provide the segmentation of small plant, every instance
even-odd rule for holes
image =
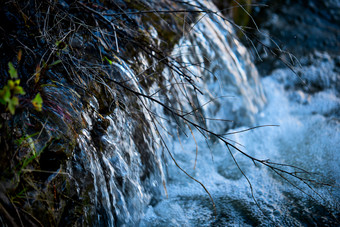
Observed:
[[[22,86],[20,86],[20,79],[18,79],[18,75],[17,71],[11,62],[9,62],[8,65],[9,69],[8,71],[11,78],[11,79],[7,81],[7,85],[6,85],[1,89],[0,90],[0,103],[6,106],[10,113],[14,116],[16,108],[19,104],[19,100],[18,95],[24,95],[26,94]],[[41,97],[40,93],[37,93],[35,97],[31,102],[35,109],[35,110],[40,111],[42,110],[42,105],[43,101]],[[53,62],[50,66],[60,63],[57,61]]]
[[[18,78],[17,70],[16,70],[11,62],[8,63],[9,69],[9,73],[11,78],[7,83],[0,91],[0,103],[6,106],[9,111],[13,116],[15,114],[15,110],[19,103],[18,95],[25,95],[25,91],[23,89],[20,85],[20,79],[16,79]]]
[[[41,111],[42,109],[42,105],[43,101],[40,94],[39,92],[31,102],[34,107],[37,111]]]

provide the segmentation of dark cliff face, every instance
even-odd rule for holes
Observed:
[[[191,22],[196,15],[163,13],[153,11],[188,10],[191,6],[169,1],[93,1],[89,3],[78,1],[19,1],[13,0],[0,2],[0,50],[1,54],[0,65],[0,87],[4,87],[10,79],[7,63],[12,62],[20,80],[20,85],[26,94],[18,96],[19,104],[15,106],[15,114],[9,113],[7,105],[0,105],[1,114],[0,195],[0,223],[12,226],[21,225],[41,226],[78,225],[107,225],[104,208],[92,199],[95,186],[93,174],[86,165],[88,156],[79,144],[79,137],[84,129],[91,132],[84,143],[95,147],[91,151],[103,162],[107,146],[103,139],[107,134],[107,128],[112,125],[106,117],[121,114],[130,125],[135,151],[139,153],[139,161],[143,167],[138,180],[147,188],[150,184],[152,177],[160,175],[154,148],[153,135],[149,130],[150,124],[141,111],[143,104],[133,91],[146,90],[155,83],[162,87],[163,81],[161,74],[162,68],[172,65],[166,57],[182,35],[183,21]],[[120,190],[129,195],[129,185],[122,174],[118,170],[115,176],[106,177],[106,181],[112,180]],[[122,60],[132,69],[134,74],[139,75],[140,87],[136,87],[119,66]],[[38,92],[43,102],[41,112],[31,102]],[[127,152],[121,159],[128,165],[133,161]],[[113,221],[117,224],[125,222],[114,216]],[[103,213],[101,218],[93,217],[99,212]],[[158,193],[156,189],[147,193]],[[118,198],[110,197],[111,202]],[[76,159],[85,159],[82,163]],[[124,131],[125,127],[116,129]]]

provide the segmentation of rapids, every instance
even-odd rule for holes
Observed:
[[[4,54],[0,67],[6,77],[0,78],[0,84],[6,84],[8,79],[8,62],[13,62],[27,94],[19,97],[21,105],[14,116],[7,114],[5,106],[0,106],[5,113],[0,114],[2,139],[0,201],[1,208],[0,224],[22,224],[22,220],[32,225],[81,226],[271,226],[337,225],[339,221],[340,183],[339,57],[335,59],[326,53],[317,53],[311,59],[303,57],[295,75],[289,68],[277,68],[268,75],[259,75],[254,58],[239,40],[235,28],[229,20],[221,15],[211,1],[97,1],[86,3],[79,1],[44,1],[40,4],[32,0],[27,5],[14,0],[1,4],[2,20],[8,22],[3,30],[10,34],[1,39],[0,48]],[[41,112],[32,107],[31,99],[37,92],[41,93],[43,103]]]

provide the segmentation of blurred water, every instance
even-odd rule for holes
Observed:
[[[181,173],[177,167],[169,163],[169,177],[168,188],[169,198],[162,201],[153,207],[149,206],[147,213],[140,226],[257,226],[277,225],[282,226],[317,226],[321,225],[334,226],[339,225],[340,179],[339,165],[340,161],[340,116],[339,77],[334,62],[327,54],[320,54],[318,59],[314,60],[313,65],[303,66],[300,70],[307,85],[303,84],[299,78],[288,69],[279,69],[261,80],[268,101],[266,107],[254,117],[258,125],[276,124],[280,127],[267,127],[229,136],[229,138],[241,144],[240,148],[252,156],[277,162],[295,165],[317,174],[309,176],[319,181],[335,185],[331,187],[311,185],[315,186],[315,192],[301,182],[292,181],[308,195],[289,184],[282,178],[263,166],[255,166],[253,162],[236,151],[232,152],[242,170],[250,181],[254,190],[254,196],[262,210],[257,207],[251,195],[249,184],[236,166],[225,146],[221,143],[207,144],[205,138],[198,133],[195,134],[198,150],[197,168],[193,170],[196,150],[196,144],[192,138],[181,137],[181,141],[177,140],[173,141],[172,151],[178,163],[193,176],[205,184],[215,201],[217,209],[217,216],[214,215],[212,204],[204,190],[196,183]],[[227,132],[234,132],[248,128],[244,126]],[[319,85],[316,93],[313,88],[315,84]]]
[[[317,194],[307,186],[293,180],[307,195],[292,186],[264,166],[256,165],[248,158],[236,151],[231,150],[238,164],[251,183],[258,206],[253,199],[249,184],[236,165],[224,144],[186,125],[180,120],[166,112],[163,107],[141,97],[125,96],[115,98],[125,105],[119,108],[119,103],[113,103],[114,113],[106,117],[98,116],[99,103],[94,97],[91,106],[82,116],[88,126],[79,137],[79,146],[67,171],[74,177],[83,176],[75,181],[79,194],[84,191],[89,194],[88,209],[89,216],[96,214],[98,220],[90,223],[95,225],[112,226],[133,226],[139,224],[143,226],[224,226],[236,225],[249,226],[278,224],[291,226],[300,225],[337,224],[333,214],[338,215],[340,193],[337,187],[316,187]],[[259,125],[275,124],[281,127],[267,127],[228,136],[231,142],[247,153],[255,157],[298,166],[319,174],[310,176],[327,183],[339,185],[340,142],[339,99],[339,80],[334,61],[325,54],[308,66],[302,68],[308,86],[301,83],[300,79],[288,69],[278,70],[261,80],[246,49],[237,40],[230,24],[213,14],[203,15],[200,20],[181,40],[174,49],[171,59],[175,65],[186,70],[203,94],[194,89],[171,68],[165,68],[163,73],[166,90],[159,93],[160,87],[156,82],[148,91],[142,90],[133,72],[120,58],[111,65],[118,71],[122,81],[129,80],[129,86],[140,93],[157,94],[153,97],[169,106],[187,112],[202,106],[185,118],[217,133],[229,133]],[[161,157],[167,153],[165,143],[180,166],[192,176],[204,183],[215,201],[217,214],[216,215],[208,195],[199,184],[189,178],[175,166],[170,157]],[[208,9],[217,10],[209,2],[201,1]],[[95,139],[93,131],[102,132],[100,137]],[[226,119],[231,121],[217,121],[212,119]],[[164,187],[165,175],[169,179]],[[146,59],[139,55],[140,62]],[[195,169],[196,150],[198,155]],[[96,122],[92,119],[101,119]]]
[[[228,136],[231,141],[236,141],[241,149],[253,157],[297,166],[315,174],[306,177],[335,186],[330,187],[311,184],[314,188],[286,176],[295,186],[290,184],[283,178],[264,166],[256,165],[248,158],[236,151],[232,151],[240,167],[251,183],[254,190],[254,196],[260,208],[255,204],[249,184],[236,165],[224,144],[219,142],[210,143],[200,132],[169,138],[170,149],[179,165],[192,176],[204,183],[216,202],[217,215],[215,216],[212,204],[207,194],[199,184],[189,178],[169,159],[167,168],[169,180],[167,185],[168,197],[154,206],[150,206],[140,226],[228,226],[239,225],[243,226],[274,225],[284,226],[339,225],[340,179],[340,123],[339,74],[336,67],[336,62],[326,54],[319,54],[311,61],[302,59],[302,67],[299,71],[300,78],[288,69],[280,69],[259,81],[256,70],[253,66],[244,47],[236,41],[231,27],[217,18],[206,16],[195,27],[194,31],[185,37],[174,54],[180,56],[180,61],[193,64],[190,69],[197,75],[203,75],[198,81],[204,89],[206,96],[198,96],[197,102],[202,105],[212,98],[230,95],[233,99],[220,98],[205,106],[202,111],[205,117],[234,120],[234,123],[207,121],[207,128],[219,133],[229,133],[246,129],[258,125],[279,125],[279,127],[267,127]],[[196,153],[198,151],[197,166],[194,170]],[[266,106],[261,110],[267,100]]]
[[[73,178],[78,195],[88,195],[91,201],[84,201],[85,217],[89,217],[83,221],[82,225],[109,226],[135,225],[144,214],[145,206],[151,203],[152,198],[158,198],[165,194],[163,187],[164,177],[159,150],[156,146],[157,138],[152,124],[148,124],[150,117],[143,107],[142,100],[145,106],[149,103],[142,98],[138,99],[132,95],[125,94],[121,97],[119,92],[108,90],[116,95],[110,108],[114,109],[113,113],[105,117],[99,114],[100,105],[94,95],[90,101],[90,106],[83,111],[82,118],[87,123],[87,128],[80,134],[77,142],[79,146],[76,150],[68,167],[68,171]],[[111,64],[116,71],[113,76],[118,80],[124,80],[128,86],[138,92],[142,92],[136,82],[136,78],[129,67],[121,58]]]

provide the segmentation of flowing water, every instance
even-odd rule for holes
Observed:
[[[83,222],[87,225],[114,226],[120,226],[125,224],[132,225],[138,221],[142,216],[145,209],[145,205],[150,203],[152,198],[159,198],[166,193],[159,189],[163,189],[164,176],[161,164],[161,158],[152,136],[156,134],[151,124],[146,128],[141,128],[140,121],[150,121],[149,116],[142,108],[140,112],[134,113],[136,106],[141,105],[141,102],[131,97],[123,97],[126,106],[123,111],[120,107],[118,103],[113,103],[115,109],[114,113],[104,118],[98,114],[99,104],[95,97],[90,101],[91,106],[87,112],[83,111],[82,118],[87,122],[88,128],[83,130],[78,140],[79,147],[72,158],[72,161],[68,167],[68,171],[71,176],[81,176],[80,178],[74,179],[78,194],[88,194],[92,201],[86,201],[85,208],[89,217],[97,216],[97,219]],[[130,68],[120,59],[119,64],[113,63],[113,67],[119,70],[122,81],[132,79],[128,84],[137,91],[141,91],[136,83],[135,78]],[[148,103],[145,99],[143,103]],[[93,119],[98,119],[95,123]]]
[[[162,201],[153,207],[149,206],[147,213],[142,222],[141,226],[239,226],[276,225],[283,226],[327,225],[336,226],[337,222],[333,215],[339,212],[340,192],[337,187],[316,187],[319,196],[312,192],[309,188],[297,183],[304,191],[313,196],[316,201],[291,185],[268,169],[256,165],[236,151],[234,155],[240,167],[251,183],[254,190],[254,196],[262,210],[257,207],[251,195],[251,191],[248,183],[237,167],[223,144],[218,143],[208,146],[204,138],[198,132],[195,136],[199,148],[196,169],[193,169],[196,149],[196,145],[192,138],[182,138],[173,142],[172,151],[180,165],[191,174],[205,184],[215,201],[217,209],[217,216],[214,215],[214,210],[207,194],[199,185],[180,172],[177,167],[169,162],[169,177],[168,188],[169,198]],[[321,174],[316,176],[318,180],[336,185],[340,183],[339,165],[340,161],[339,147],[340,135],[339,106],[340,100],[336,94],[334,80],[337,75],[334,71],[334,62],[325,54],[322,60],[301,69],[308,75],[310,80],[317,80],[318,85],[324,83],[322,91],[312,94],[303,91],[300,84],[296,88],[286,89],[302,82],[288,69],[280,69],[261,81],[268,100],[266,107],[255,116],[258,125],[276,124],[280,127],[267,127],[229,136],[242,145],[242,149],[253,156],[278,162],[292,164],[303,168],[309,171]],[[227,132],[233,132],[247,129],[247,127],[240,127]],[[328,75],[328,79],[322,79],[321,75]]]
[[[192,176],[204,183],[215,201],[217,212],[216,215],[208,195],[201,186],[187,176],[169,159],[167,168],[169,180],[167,186],[168,198],[148,207],[147,212],[139,225],[144,226],[237,226],[277,225],[281,226],[338,225],[339,219],[340,191],[338,187],[340,182],[340,124],[339,73],[336,66],[338,60],[331,59],[327,54],[318,54],[313,60],[301,59],[302,66],[296,76],[290,69],[279,69],[260,80],[246,50],[235,38],[231,26],[214,17],[205,16],[195,27],[192,33],[183,38],[175,51],[174,55],[180,55],[183,62],[194,64],[190,69],[195,73],[202,76],[202,84],[207,95],[198,97],[198,101],[202,106],[212,98],[228,95],[204,106],[203,113],[207,118],[230,119],[233,123],[206,120],[208,128],[219,133],[231,133],[244,130],[250,127],[260,125],[280,125],[260,128],[237,134],[230,134],[228,138],[239,143],[242,150],[254,157],[297,166],[315,174],[307,176],[335,187],[313,185],[315,189],[311,189],[308,185],[290,178],[292,185],[269,169],[254,163],[248,158],[236,151],[232,152],[245,176],[240,171],[225,145],[217,141],[210,143],[198,130],[192,134],[175,136],[168,138],[170,149],[179,165]],[[197,164],[194,162],[198,151]]]
[[[78,140],[79,146],[68,169],[71,176],[84,176],[74,181],[79,194],[90,193],[88,213],[98,215],[93,224],[108,226],[138,225],[145,226],[188,226],[273,225],[296,225],[335,224],[339,208],[340,190],[336,187],[323,187],[316,185],[314,192],[301,182],[292,179],[296,187],[289,184],[282,178],[260,164],[256,164],[236,150],[231,150],[233,157],[224,144],[186,126],[179,128],[175,120],[168,122],[169,118],[162,107],[145,99],[133,99],[125,96],[126,110],[116,108],[114,113],[104,118],[96,114],[99,105],[96,99],[91,100],[91,108],[82,115],[89,128],[84,129]],[[195,82],[204,94],[198,94],[189,86],[172,86],[168,91],[167,98],[160,96],[160,100],[188,111],[193,109],[187,98],[197,106],[203,106],[197,111],[207,119],[199,123],[217,134],[231,133],[259,125],[281,125],[260,128],[240,133],[228,135],[228,140],[253,157],[294,165],[319,174],[311,177],[329,184],[340,185],[340,157],[339,84],[334,60],[326,54],[322,54],[310,64],[306,64],[300,69],[304,74],[307,85],[301,84],[301,80],[288,69],[280,69],[261,79],[245,47],[238,41],[230,24],[219,17],[205,14],[199,21],[180,41],[174,49],[172,57],[195,76]],[[114,66],[120,73],[121,79],[130,79],[130,84],[136,91],[152,94],[160,89],[155,84],[148,92],[141,89],[131,68],[120,58]],[[185,175],[170,158],[161,143],[166,143],[171,153],[182,168],[206,186],[216,205],[216,214],[209,196],[199,184]],[[164,78],[171,84],[180,84],[171,68],[164,68]],[[150,122],[149,129],[141,129],[138,120]],[[103,131],[101,138],[92,138],[92,130]],[[154,124],[154,117],[147,109],[151,110],[159,116],[158,124]],[[201,1],[208,9],[215,10],[214,5]],[[134,105],[139,107],[140,112],[134,113]],[[92,119],[102,119],[96,123]],[[235,164],[234,157],[240,168]],[[229,121],[213,120],[224,119]]]

